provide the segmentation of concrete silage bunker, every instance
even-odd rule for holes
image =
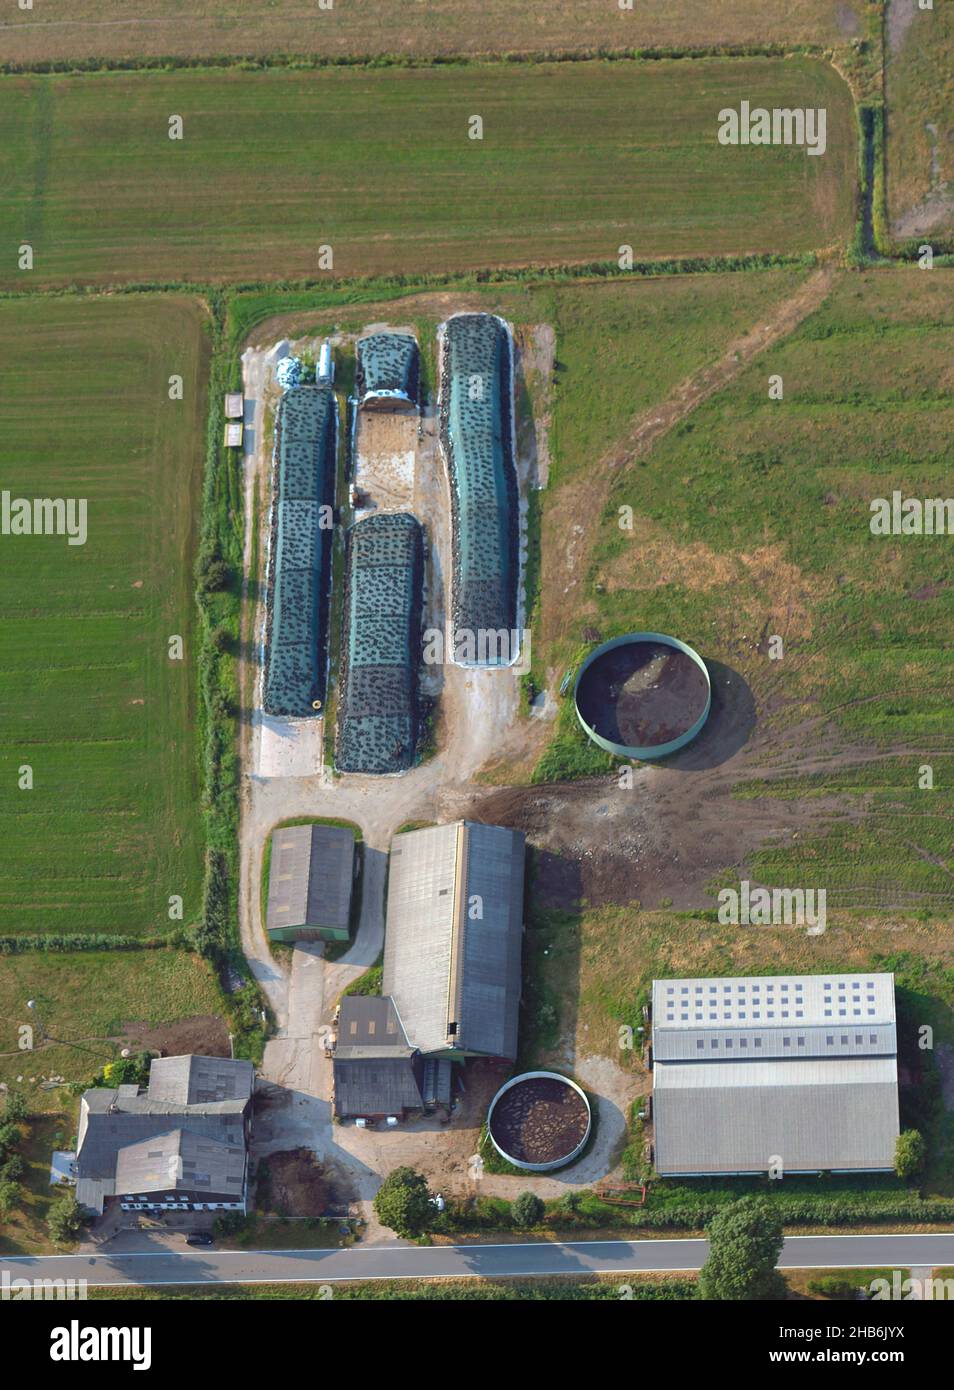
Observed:
[[[513,664],[519,656],[519,639],[516,628],[519,561],[518,494],[513,445],[513,351],[509,328],[503,320],[487,313],[464,313],[450,317],[440,328],[440,438],[450,480],[452,545],[451,613],[452,660],[464,666],[496,666]]]
[[[327,638],[327,612],[333,529],[326,523],[334,503],[337,429],[337,410],[334,392],[326,385],[292,387],[281,397],[276,422],[272,507],[271,511],[264,652],[263,707],[268,714],[287,717],[313,716],[321,710],[325,697]]]
[[[395,773],[409,769],[415,758],[418,729],[418,673],[423,567],[423,541],[421,525],[408,513],[374,513],[355,523],[348,536],[346,614],[343,628],[342,677],[335,762],[339,771],[375,774]]]
[[[512,1165],[530,1172],[547,1172],[569,1165],[583,1152],[590,1134],[592,1121],[589,1101],[584,1091],[573,1081],[559,1074],[543,1071],[531,1071],[511,1079],[498,1090],[489,1107],[487,1121],[488,1133],[498,1153]]]
[[[699,734],[707,719],[711,704],[711,682],[705,663],[693,649],[675,637],[653,632],[636,632],[606,642],[591,653],[579,669],[574,688],[575,707],[580,723],[592,741],[609,753],[622,758],[646,760],[664,757],[683,748]]]
[[[359,407],[375,409],[398,408],[417,405],[419,398],[420,363],[417,340],[408,334],[387,332],[379,332],[360,338],[356,345],[355,396]]]

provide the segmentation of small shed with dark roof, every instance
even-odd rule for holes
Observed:
[[[355,833],[348,827],[322,824],[277,828],[272,835],[266,927],[270,937],[277,941],[316,940],[345,941],[349,939],[350,914],[355,855]]]

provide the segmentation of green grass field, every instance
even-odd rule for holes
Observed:
[[[600,0],[553,0],[543,8],[513,4],[513,0],[416,0],[413,5],[395,4],[393,0],[340,0],[323,12],[301,0],[288,4],[269,0],[138,0],[133,14],[124,0],[43,0],[29,12],[11,8],[0,23],[0,59],[38,62],[62,57],[314,53],[326,55],[500,53],[662,45],[707,45],[783,42],[843,43],[861,32],[862,0],[741,0],[715,7],[700,7],[696,0],[639,0],[630,12]]]
[[[831,907],[933,909],[948,914],[954,902],[951,826],[954,815],[954,736],[950,715],[954,692],[954,560],[950,536],[871,536],[869,503],[876,497],[948,497],[951,491],[954,427],[951,360],[954,349],[954,275],[909,268],[843,276],[823,307],[658,445],[644,467],[623,471],[613,491],[589,585],[605,636],[637,626],[686,634],[706,655],[734,667],[753,689],[762,727],[773,735],[762,754],[765,778],[740,785],[739,794],[798,798],[834,795],[857,816],[839,815],[822,834],[803,834],[786,849],[763,849],[749,867],[764,882],[825,885]],[[619,531],[615,509],[629,501],[641,518],[634,534]],[[770,662],[765,643],[771,633],[784,638],[784,659]],[[768,399],[768,374],[784,378],[784,401]],[[934,790],[918,788],[922,766],[933,768]],[[783,744],[787,730],[801,726],[797,749]]]
[[[181,895],[186,926],[199,917],[201,856],[193,639],[194,615],[192,567],[206,407],[207,345],[202,314],[193,301],[171,296],[84,300],[57,298],[0,302],[0,354],[5,364],[0,416],[0,479],[12,495],[87,499],[88,540],[78,547],[57,536],[0,536],[0,582],[4,596],[4,637],[0,665],[0,932],[162,934],[178,924],[168,918],[170,895]],[[185,640],[185,661],[170,661],[167,641],[174,634]],[[183,377],[184,400],[169,400],[169,376]],[[32,767],[33,790],[19,790],[19,768]]]
[[[142,1023],[152,1027],[187,1017],[222,1015],[222,994],[210,965],[195,954],[168,948],[151,950],[44,953],[29,952],[3,957],[0,972],[0,1079],[24,1091],[32,1108],[43,1110],[49,1102],[63,1104],[63,1092],[42,1092],[32,1080],[61,1075],[69,1082],[90,1080],[120,1049],[110,1039],[123,1036],[125,1023]],[[39,1033],[34,1032],[35,1051],[19,1051],[20,1026],[36,1024],[36,1014],[25,1007],[28,999],[36,1000],[43,1034],[72,1045],[39,1044]]]
[[[810,250],[847,241],[854,213],[856,174],[854,122],[848,88],[834,70],[819,59],[742,59],[691,62],[614,63],[296,72],[223,70],[0,79],[0,240],[10,248],[0,284],[20,290],[55,284],[319,277],[319,246],[332,246],[334,275],[413,273],[565,261],[616,260],[620,245],[632,245],[636,258]],[[771,106],[824,106],[828,113],[828,152],[814,159],[795,147],[731,148],[717,143],[718,112],[745,99]],[[18,271],[15,248],[33,245],[34,270]],[[167,138],[172,114],[183,118],[183,140]],[[468,139],[469,118],[483,118],[483,140]]]
[[[889,0],[910,18],[906,28],[902,23],[898,42],[890,44],[886,64],[887,130],[887,179],[888,207],[894,231],[902,238],[914,238],[950,244],[954,241],[954,123],[950,117],[954,104],[954,4],[949,0],[938,0],[930,10],[919,9],[915,0]]]

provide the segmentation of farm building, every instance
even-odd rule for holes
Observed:
[[[525,844],[522,832],[467,821],[406,832],[394,838],[390,858],[383,979],[383,993],[392,997],[409,1041],[427,1057],[455,1059],[478,1055],[512,1060],[516,1056],[521,980],[521,950]]]
[[[452,514],[452,564],[451,609],[456,660],[467,665],[510,665],[519,655],[516,633],[518,567],[518,497],[513,453],[512,344],[508,326],[492,314],[471,313],[452,316],[441,328],[440,437],[450,479]]]
[[[403,405],[416,405],[419,397],[419,351],[417,341],[408,334],[384,332],[369,335],[358,340],[356,347],[356,396],[359,407],[399,408]]]
[[[350,915],[355,853],[354,832],[346,826],[311,824],[276,829],[272,834],[266,926],[270,938],[277,941],[316,940],[347,941],[350,934]]]
[[[325,697],[327,633],[327,605],[333,534],[330,521],[334,499],[336,459],[336,403],[333,391],[326,386],[298,386],[286,391],[280,402],[276,426],[275,463],[268,574],[263,707],[268,714],[290,717],[312,716],[320,709]]]
[[[348,540],[346,617],[335,765],[342,771],[381,774],[407,770],[414,760],[418,727],[417,695],[423,560],[422,529],[414,517],[404,513],[372,514],[353,525]]]
[[[393,1002],[389,997],[346,995],[341,1001],[333,1066],[334,1090],[334,1113],[341,1118],[362,1118],[374,1121],[394,1117],[402,1120],[407,1113],[424,1109],[422,1091],[425,1065],[418,1050],[410,1045]]]
[[[76,1161],[76,1201],[100,1215],[107,1206],[119,1204],[123,1210],[246,1210],[248,1149],[254,1069],[249,1061],[191,1055],[154,1059],[146,1091],[133,1084],[86,1090],[81,1098]]]
[[[652,1022],[654,1162],[661,1176],[735,1175],[765,1172],[776,1164],[786,1173],[891,1170],[899,1127],[896,1026],[893,974],[869,974],[658,980],[653,983]]]

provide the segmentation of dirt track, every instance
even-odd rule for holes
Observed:
[[[572,596],[582,594],[590,556],[603,516],[609,490],[616,472],[648,454],[656,443],[699,405],[727,386],[759,354],[791,334],[806,317],[820,307],[830,292],[837,273],[834,267],[825,265],[810,276],[795,294],[778,307],[772,318],[731,342],[717,361],[682,381],[664,402],[636,416],[626,438],[619,443],[580,479],[559,491],[559,507],[551,507],[544,517],[544,547],[550,572],[547,583],[550,594],[567,596],[560,604],[543,605],[540,624],[547,652],[578,618]],[[562,527],[566,515],[581,518],[568,537],[548,534],[548,525]]]
[[[634,768],[631,786],[621,786],[617,774],[576,783],[477,790],[457,811],[480,821],[522,828],[537,849],[534,899],[543,907],[638,903],[649,908],[670,902],[675,910],[700,909],[716,905],[707,885],[719,870],[743,867],[750,854],[768,844],[788,845],[834,818],[862,819],[866,808],[863,797],[847,802],[831,796],[797,800],[767,796],[740,799],[732,793],[747,781],[829,772],[889,756],[912,757],[920,750],[904,747],[888,749],[852,746],[839,736],[826,716],[812,714],[786,727],[775,715],[781,712],[777,696],[765,689],[758,700],[743,678],[729,668],[712,662],[713,710],[701,735],[690,747],[664,762]]]

